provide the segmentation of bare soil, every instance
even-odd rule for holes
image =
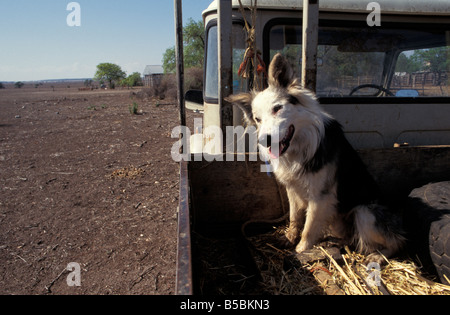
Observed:
[[[177,209],[178,203],[178,164],[171,159],[170,150],[175,140],[171,138],[171,131],[178,123],[177,102],[136,97],[137,90],[109,90],[79,91],[77,86],[62,84],[54,89],[47,84],[36,88],[30,85],[18,90],[8,85],[0,93],[0,294],[175,294]],[[81,287],[69,287],[67,265],[72,262],[78,263],[81,268]],[[132,115],[128,109],[135,101],[139,106],[139,115]]]

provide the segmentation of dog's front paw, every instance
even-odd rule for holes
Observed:
[[[387,262],[385,258],[381,254],[377,253],[373,253],[369,255],[364,259],[364,264],[366,265],[370,265],[371,263],[375,263],[381,266],[385,265]]]
[[[302,239],[300,243],[297,246],[295,250],[298,253],[302,253],[302,252],[313,248],[313,244],[312,244],[306,240]]]
[[[281,247],[288,248],[292,248],[296,245],[297,245],[300,239],[300,233],[296,230],[292,229],[288,229],[283,235],[279,237],[278,242]]]

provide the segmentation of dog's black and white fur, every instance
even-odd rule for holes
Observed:
[[[334,236],[351,241],[361,253],[369,254],[367,261],[383,262],[382,254],[388,258],[401,248],[404,239],[401,235],[398,218],[386,207],[378,204],[380,196],[376,183],[366,169],[357,153],[351,146],[345,137],[340,124],[320,107],[314,95],[301,87],[286,59],[278,53],[269,66],[269,87],[261,92],[245,93],[231,96],[228,100],[243,109],[247,121],[257,126],[260,150],[270,156],[271,162],[277,166],[274,171],[277,179],[286,187],[290,205],[290,224],[285,234],[287,242],[296,246],[296,252],[301,252],[311,248],[321,240],[326,232],[331,232]],[[281,136],[274,137],[273,130],[277,130]]]

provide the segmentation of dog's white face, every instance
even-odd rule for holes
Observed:
[[[306,146],[317,146],[321,140],[317,138],[317,133],[320,133],[322,128],[322,120],[318,118],[321,112],[314,109],[316,101],[308,95],[303,94],[301,99],[305,104],[301,103],[296,96],[289,94],[286,90],[270,87],[256,96],[252,103],[252,112],[253,118],[258,128],[258,137],[261,150],[266,150],[271,159],[277,159],[284,156],[297,153],[304,150]]]
[[[299,83],[286,59],[278,53],[273,59],[269,68],[269,87],[260,93],[241,94],[230,97],[230,101],[242,109],[248,122],[257,125],[260,150],[266,153],[272,160],[303,152],[314,152],[320,143],[324,129],[323,123],[324,119],[324,114],[312,93],[303,89]]]
[[[293,141],[299,126],[296,127],[296,120],[292,118],[299,115],[295,105],[291,104],[287,96],[274,89],[269,88],[255,97],[252,103],[252,115],[258,129],[258,137],[261,150],[266,150],[267,154],[274,160],[287,153],[295,142]]]

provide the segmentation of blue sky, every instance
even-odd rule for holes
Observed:
[[[111,62],[119,65],[129,74],[136,71],[142,73],[146,65],[155,65],[162,64],[162,57],[165,50],[174,45],[175,38],[174,23],[174,0],[77,0],[81,8],[81,27],[68,27],[66,20],[71,12],[66,10],[71,0],[0,0],[0,81],[23,81],[68,78],[88,78],[94,76],[97,64],[104,62]],[[197,21],[202,19],[201,13],[213,0],[183,0],[183,19],[185,23],[190,17]]]

